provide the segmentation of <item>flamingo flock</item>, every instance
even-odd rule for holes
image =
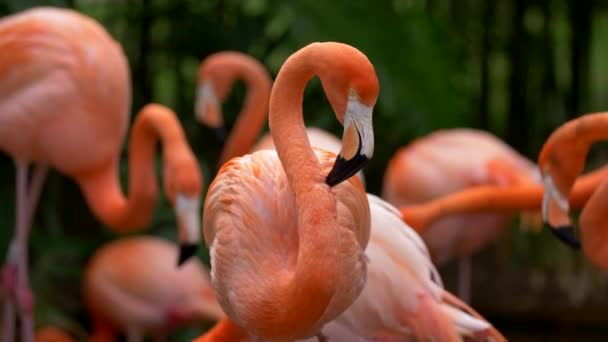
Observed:
[[[164,105],[149,103],[136,114],[128,139],[128,192],[123,194],[118,171],[121,147],[127,135],[131,103],[130,71],[123,49],[97,21],[69,9],[38,7],[0,19],[0,151],[13,158],[16,170],[14,234],[2,270],[3,320],[1,341],[48,342],[75,341],[72,336],[53,327],[35,326],[35,302],[28,278],[28,236],[47,172],[51,167],[76,181],[94,215],[112,231],[122,234],[140,232],[149,226],[159,195],[155,172],[156,143],[162,146],[163,193],[175,211],[179,244],[152,236],[130,235],[101,246],[89,259],[82,281],[82,296],[91,321],[90,341],[116,341],[121,336],[132,342],[151,337],[164,342],[173,330],[206,321],[217,323],[194,341],[507,341],[497,329],[470,306],[471,256],[500,237],[516,212],[532,227],[545,221],[558,238],[576,248],[581,246],[586,257],[603,269],[608,269],[608,247],[604,249],[602,214],[606,205],[608,167],[581,176],[589,146],[608,135],[608,113],[594,113],[566,122],[548,138],[535,164],[489,133],[470,129],[441,130],[415,140],[396,152],[386,168],[381,197],[367,193],[362,169],[374,154],[373,112],[382,90],[373,61],[354,46],[337,42],[313,42],[292,53],[284,62],[274,80],[261,62],[239,51],[220,51],[202,60],[197,78],[195,118],[225,143],[203,199],[204,176],[176,113]],[[342,139],[304,124],[303,93],[311,78],[318,77],[336,119],[343,127]],[[232,133],[225,132],[221,107],[236,80],[244,81],[248,92]],[[461,259],[458,297],[447,290],[436,267],[457,258]],[[201,237],[210,252],[210,271],[195,256]],[[569,210],[582,208],[580,241],[574,232]],[[270,132],[258,140],[267,118]]]

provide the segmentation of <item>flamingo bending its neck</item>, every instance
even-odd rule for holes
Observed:
[[[157,191],[153,160],[157,136],[164,144],[165,191],[175,208],[179,224],[181,242],[185,246],[182,261],[192,253],[200,238],[198,209],[202,183],[199,167],[174,113],[159,105],[146,106],[138,117],[132,131],[129,149],[130,175],[128,198],[122,193],[118,173],[121,146],[127,131],[131,101],[130,78],[127,60],[120,45],[94,20],[71,10],[52,8],[36,8],[0,19],[0,150],[14,157],[16,168],[16,214],[15,235],[11,243],[2,276],[2,281],[6,296],[4,311],[3,341],[14,341],[15,302],[20,312],[23,341],[30,342],[34,339],[33,309],[34,303],[29,284],[27,266],[27,244],[29,229],[47,170],[51,167],[72,178],[78,183],[95,215],[117,233],[142,230],[150,222],[157,196]],[[34,164],[33,178],[28,183],[28,168]]]
[[[227,96],[235,81],[240,78],[245,81],[247,92],[244,105],[220,155],[218,165],[222,165],[231,158],[264,149],[274,149],[274,142],[270,134],[266,134],[255,143],[256,138],[262,130],[266,118],[272,82],[270,75],[260,62],[248,55],[233,51],[225,51],[210,55],[201,63],[198,76],[199,82],[195,105],[195,115],[198,121],[215,132],[220,139],[226,136],[221,109],[221,103]],[[320,148],[337,154],[342,146],[341,141],[332,134],[319,128],[311,127],[305,129],[311,146]],[[360,171],[357,174],[364,183],[364,174]]]
[[[270,97],[270,128],[277,150],[265,150],[233,159],[223,165],[210,187],[205,200],[203,225],[204,239],[210,250],[212,270],[212,283],[221,305],[228,317],[254,337],[270,341],[286,341],[315,336],[327,322],[331,321],[350,306],[364,287],[366,276],[366,264],[364,253],[369,237],[370,222],[368,201],[360,181],[354,175],[373,154],[372,110],[378,96],[379,86],[373,66],[362,52],[346,44],[327,42],[310,44],[289,57],[280,69]],[[307,138],[302,111],[302,97],[307,81],[316,75],[320,77],[323,87],[338,119],[344,126],[344,144],[336,159],[333,153],[311,148]]]
[[[552,133],[545,143],[539,156],[538,163],[544,185],[544,191],[542,207],[543,220],[547,223],[558,238],[570,246],[577,247],[581,245],[586,256],[596,265],[604,270],[608,269],[608,244],[605,239],[607,230],[605,216],[608,200],[608,181],[604,180],[597,186],[582,210],[579,218],[581,234],[581,242],[576,238],[569,215],[570,207],[568,200],[576,190],[574,183],[578,175],[583,171],[587,155],[592,144],[600,140],[605,140],[608,136],[608,112],[590,114],[574,119],[564,124]]]
[[[223,138],[226,134],[221,109],[221,103],[227,96],[236,80],[243,80],[247,88],[247,93],[243,107],[221,153],[218,163],[219,167],[233,157],[241,156],[249,152],[265,122],[272,82],[271,77],[262,64],[255,59],[243,53],[232,51],[223,51],[211,55],[204,59],[199,68],[198,84],[195,105],[195,115],[198,121],[217,132],[218,137]]]
[[[450,129],[438,131],[416,140],[398,151],[389,163],[383,181],[382,197],[390,203],[398,207],[423,203],[472,186],[487,185],[513,186],[520,184],[535,184],[535,165],[494,136],[486,132],[472,129]],[[459,257],[459,296],[468,302],[470,297],[471,255],[497,239],[508,226],[510,216],[499,213],[478,213],[459,215],[442,219],[435,223],[422,234],[435,263],[442,265],[455,257]]]
[[[120,239],[110,243],[97,250],[87,266],[83,283],[85,303],[93,321],[92,341],[101,342],[116,339],[119,332],[125,332],[130,341],[141,341],[144,334],[151,334],[162,340],[166,339],[168,333],[176,327],[199,322],[220,320],[225,316],[215,297],[206,268],[196,259],[191,260],[178,269],[174,267],[174,260],[178,254],[178,250],[174,244],[163,239],[149,236],[141,236]]]

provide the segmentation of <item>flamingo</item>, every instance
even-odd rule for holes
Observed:
[[[201,64],[199,70],[197,93],[195,104],[195,116],[200,123],[214,131],[221,140],[226,135],[222,117],[220,104],[227,96],[232,86],[237,79],[244,79],[248,90],[243,108],[225,145],[218,161],[218,165],[222,165],[231,158],[264,149],[274,149],[274,144],[271,134],[266,134],[255,143],[256,138],[262,130],[265,121],[272,82],[271,77],[263,65],[255,59],[244,53],[233,51],[223,51],[208,56]],[[311,146],[318,147],[337,154],[342,146],[341,141],[332,134],[319,128],[311,127],[306,129],[307,135]],[[357,174],[364,183],[364,174],[360,171]]]
[[[382,197],[390,203],[398,207],[425,202],[471,186],[490,184],[509,186],[520,184],[534,184],[535,169],[533,163],[519,154],[490,133],[472,129],[452,129],[438,131],[418,139],[395,153],[394,157],[390,160],[383,180]],[[422,235],[436,264],[441,265],[456,257],[460,258],[458,294],[461,299],[470,302],[471,255],[498,238],[507,227],[509,215],[493,214],[474,214],[451,217],[440,220],[427,229]]]
[[[0,19],[0,150],[14,158],[16,169],[16,217],[15,232],[2,273],[2,284],[6,298],[4,308],[3,341],[14,341],[15,302],[19,308],[22,341],[32,341],[34,337],[33,298],[29,285],[27,266],[27,243],[30,225],[48,168],[52,167],[77,181],[93,213],[114,231],[124,233],[143,229],[151,219],[158,192],[154,172],[154,144],[160,138],[164,148],[164,189],[176,212],[183,250],[181,263],[193,254],[200,239],[199,216],[201,185],[200,169],[174,113],[167,108],[155,104],[144,107],[134,123],[129,150],[130,173],[129,196],[123,195],[118,175],[118,169],[121,147],[128,126],[131,95],[128,64],[121,46],[94,20],[71,10],[41,7],[32,9]],[[28,168],[34,166],[32,178],[28,183]]]
[[[371,236],[365,253],[369,257],[367,282],[362,292],[350,307],[334,320],[323,327],[321,336],[328,341],[402,341],[406,340],[427,341],[458,341],[464,337],[482,339],[491,337],[496,341],[505,341],[504,337],[476,312],[444,289],[438,272],[430,259],[428,250],[417,233],[404,223],[398,210],[390,204],[371,194],[367,194],[371,213]],[[203,337],[195,342],[209,342],[232,341],[248,336],[244,330],[226,318]],[[315,338],[305,340],[312,342]]]
[[[569,215],[570,206],[567,200],[577,188],[572,186],[577,176],[582,172],[589,149],[594,142],[604,139],[608,136],[608,112],[602,112],[585,115],[567,122],[554,131],[544,144],[538,159],[538,165],[541,172],[544,189],[542,208],[543,221],[549,225],[558,238],[568,245],[576,247],[582,244],[583,251],[589,260],[603,270],[608,270],[608,245],[604,239],[606,230],[605,223],[606,202],[608,187],[608,182],[604,181],[597,186],[579,215],[581,235],[581,242],[576,238]]]
[[[247,93],[243,107],[238,116],[231,134],[226,141],[218,162],[219,167],[233,157],[240,156],[248,153],[258,134],[263,128],[268,108],[268,102],[272,85],[271,77],[263,65],[254,58],[246,54],[235,51],[222,51],[211,55],[205,58],[199,67],[198,82],[195,104],[195,117],[201,123],[216,132],[217,136],[222,139],[226,136],[220,104],[228,95],[230,90],[237,79],[245,82],[247,89]]]
[[[369,205],[361,182],[354,175],[373,154],[372,112],[379,92],[377,76],[372,65],[364,54],[349,45],[332,42],[310,44],[291,55],[280,69],[270,96],[269,115],[270,130],[277,149],[260,151],[230,160],[223,165],[209,189],[204,203],[203,234],[211,255],[212,283],[220,304],[230,320],[256,338],[272,341],[284,341],[316,336],[326,322],[331,321],[350,306],[364,287],[366,276],[365,248],[369,239],[370,219]],[[338,120],[344,125],[344,143],[337,158],[333,153],[310,147],[305,130],[302,111],[302,97],[307,81],[315,75],[319,77]]]
[[[141,341],[144,334],[153,334],[160,340],[165,340],[167,334],[174,328],[188,324],[204,321],[218,321],[225,316],[215,297],[206,268],[195,258],[177,270],[171,261],[177,257],[178,249],[174,244],[166,240],[150,236],[140,236],[120,239],[110,243],[97,250],[87,266],[84,279],[83,292],[87,308],[93,321],[92,341],[101,341],[115,340],[120,331],[125,331],[129,341]]]

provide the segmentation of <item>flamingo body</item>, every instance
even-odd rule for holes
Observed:
[[[176,326],[207,320],[211,321],[220,319],[224,316],[211,287],[208,272],[202,264],[195,259],[188,262],[178,269],[174,262],[178,252],[177,246],[170,242],[159,238],[141,236],[121,239],[106,245],[97,251],[87,266],[84,282],[84,295],[88,309],[91,313],[98,329],[106,328],[112,331],[134,332],[138,334],[149,333],[166,333]],[[94,331],[93,335],[101,335],[105,331]]]
[[[415,141],[404,148],[400,149],[389,163],[384,179],[382,197],[396,207],[425,202],[472,186],[486,184],[509,185],[512,180],[495,176],[487,166],[493,160],[499,159],[527,177],[530,182],[534,182],[534,165],[501,141],[489,133],[470,129],[450,129],[436,132]],[[464,256],[474,253],[496,239],[508,224],[509,214],[465,214],[442,219],[430,226],[422,235],[436,263],[442,264],[455,256]]]
[[[47,164],[68,175],[83,174],[117,158],[128,127],[131,96],[129,72],[127,60],[121,48],[96,21],[73,11],[50,8],[36,8],[0,20],[0,52],[0,76],[0,149],[17,159]]]

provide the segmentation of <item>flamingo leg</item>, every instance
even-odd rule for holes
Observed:
[[[14,294],[13,289],[9,288],[9,278],[14,278],[14,274],[8,274],[10,273],[14,273],[14,268],[11,269],[8,264],[3,267],[4,310],[3,313],[3,341],[14,341],[15,316],[14,301]]]
[[[44,165],[38,165],[34,167],[34,171],[28,191],[27,200],[27,206],[26,225],[27,229],[26,236],[27,238],[29,235],[29,229],[31,226],[34,214],[37,207],[44,183],[45,180],[48,173],[48,166]]]
[[[34,341],[34,306],[35,302],[33,294],[30,287],[29,278],[28,255],[28,243],[30,230],[34,215],[48,170],[48,166],[41,166],[39,165],[34,167],[33,176],[25,197],[21,230],[17,234],[22,255],[17,261],[17,280],[16,296],[20,311],[22,341]],[[23,167],[27,178],[27,166],[25,164],[17,167]]]
[[[34,319],[33,315],[34,299],[29,286],[27,244],[31,222],[42,188],[48,167],[44,166],[36,166],[31,184],[28,190],[28,164],[21,161],[16,161],[16,214],[15,235],[10,245],[6,264],[3,269],[3,286],[5,290],[5,300],[3,330],[3,337],[5,341],[14,341],[15,313],[15,303],[18,307],[21,321],[21,341],[34,341]]]
[[[470,303],[471,297],[471,289],[472,267],[472,256],[463,256],[459,258],[459,262],[458,269],[459,267],[458,276],[458,295],[462,301],[466,303]]]

